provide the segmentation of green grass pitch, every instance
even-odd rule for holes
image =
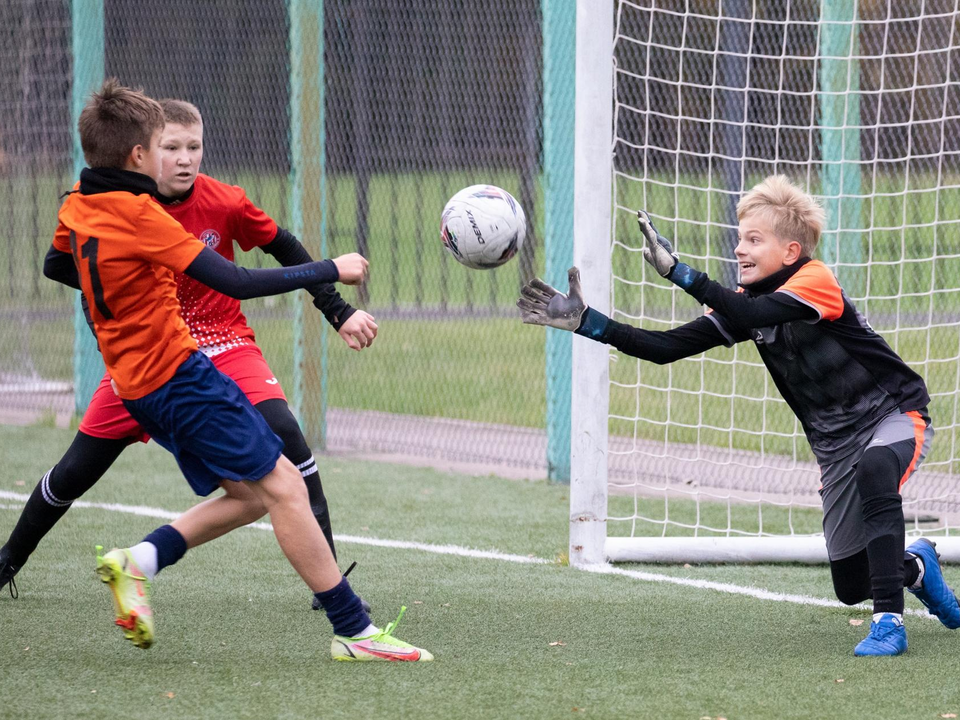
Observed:
[[[330,629],[325,619],[309,609],[310,598],[268,531],[246,528],[190,553],[154,583],[158,643],[145,652],[131,646],[113,625],[110,595],[94,576],[94,544],[133,544],[164,520],[100,507],[74,507],[47,539],[19,576],[20,599],[0,595],[0,718],[388,718],[791,718],[937,718],[960,712],[960,694],[952,668],[959,637],[928,618],[908,615],[909,653],[894,659],[854,659],[852,649],[870,622],[866,610],[771,600],[668,582],[680,578],[824,599],[833,597],[826,567],[773,566],[625,567],[649,573],[648,580],[586,573],[555,562],[567,549],[568,489],[543,483],[446,475],[431,470],[321,457],[321,470],[332,511],[342,565],[359,561],[350,581],[373,604],[375,620],[383,625],[408,606],[399,634],[437,654],[433,665],[333,663],[329,658]],[[130,448],[85,501],[182,511],[195,501],[169,455],[153,444]],[[4,427],[0,429],[0,537],[9,534],[25,495],[68,445],[72,433],[58,429]],[[505,560],[436,552],[442,544],[505,553]],[[377,547],[375,540],[417,542],[411,547]]]

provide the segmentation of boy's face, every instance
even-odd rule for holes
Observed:
[[[203,124],[182,125],[175,123],[166,123],[160,143],[162,159],[161,177],[158,183],[159,192],[168,197],[179,197],[188,191],[194,183],[201,164],[203,152]]]
[[[740,283],[746,285],[758,282],[794,263],[801,256],[801,247],[798,242],[781,239],[776,235],[770,222],[762,214],[758,213],[743,218],[739,225],[739,242],[735,250],[740,273]]]

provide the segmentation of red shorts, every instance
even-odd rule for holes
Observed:
[[[235,381],[252,405],[271,399],[286,399],[281,387],[258,347],[254,345],[246,345],[218,354],[210,359],[218,370]],[[109,439],[130,438],[134,441],[148,442],[149,437],[129,413],[111,387],[109,374],[106,374],[94,394],[80,424],[79,431],[94,437]]]

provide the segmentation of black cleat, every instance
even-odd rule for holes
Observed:
[[[9,585],[9,591],[12,598],[17,599],[19,594],[17,586],[14,579],[22,566],[13,564],[9,558],[9,552],[5,546],[0,551],[0,591],[5,586]]]

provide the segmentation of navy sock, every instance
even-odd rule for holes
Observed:
[[[335,587],[323,592],[315,593],[315,596],[325,611],[332,625],[335,634],[344,637],[355,637],[370,624],[370,619],[362,607],[360,599],[351,588],[346,578],[342,578],[340,583]]]
[[[185,539],[176,529],[169,525],[165,525],[156,529],[144,538],[143,542],[152,543],[157,549],[157,572],[175,563],[187,552],[187,545]]]

